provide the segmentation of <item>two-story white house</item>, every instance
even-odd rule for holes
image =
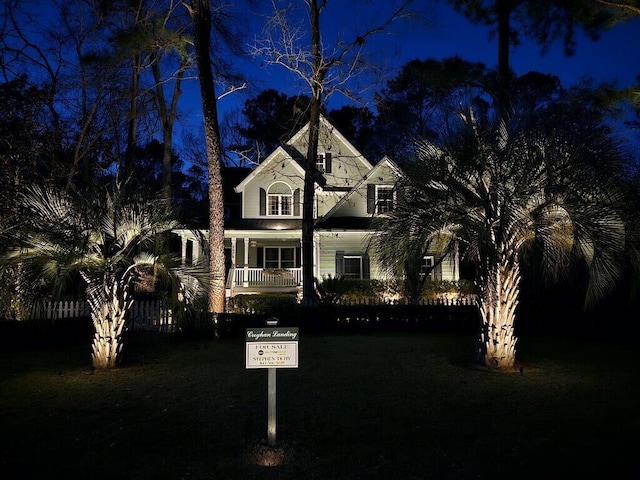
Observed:
[[[308,124],[274,151],[259,165],[248,173],[233,189],[240,199],[236,211],[230,206],[225,225],[225,245],[228,263],[227,296],[273,292],[299,292],[302,284],[301,264],[302,208],[304,184],[304,166],[308,133]],[[383,214],[393,208],[395,199],[394,185],[402,173],[392,160],[386,157],[373,165],[339,132],[322,116],[318,152],[318,178],[315,183],[314,215],[316,220],[312,260],[315,278],[321,279],[327,276],[344,276],[357,279],[384,279],[384,273],[375,260],[375,253],[370,250],[371,222],[373,216]],[[203,256],[193,231],[178,230],[182,246],[182,256],[185,261],[194,261]],[[430,272],[434,279],[459,280],[458,258],[449,255]],[[428,255],[423,260],[428,267],[434,266],[434,258]]]

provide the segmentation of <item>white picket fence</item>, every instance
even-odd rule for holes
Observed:
[[[132,320],[132,328],[135,330],[154,330],[166,332],[175,332],[176,326],[173,322],[171,309],[165,308],[164,303],[160,300],[144,300],[140,301],[134,301],[130,310],[126,318]],[[31,319],[55,319],[74,318],[90,315],[90,308],[86,301],[74,301],[40,302],[35,305],[30,316]]]

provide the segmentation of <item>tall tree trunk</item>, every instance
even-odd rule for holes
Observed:
[[[496,368],[509,368],[515,366],[515,357],[517,338],[514,332],[515,312],[518,302],[520,279],[520,271],[517,256],[501,254],[496,266],[481,281],[481,291],[479,299],[479,309],[482,323],[479,334],[478,343],[479,360],[487,367]]]
[[[314,301],[314,262],[313,258],[314,230],[315,225],[314,214],[315,190],[315,179],[317,168],[316,162],[319,136],[319,124],[320,100],[314,92],[311,100],[310,111],[309,132],[304,184],[303,208],[302,231],[302,255],[303,305],[307,306],[312,305]]]
[[[513,6],[511,1],[498,2],[497,8],[498,32],[498,100],[498,110],[501,114],[503,118],[506,118],[509,111],[511,79],[510,58],[511,34],[510,19]]]
[[[161,75],[160,62],[160,56],[155,53],[152,62],[152,72],[154,77],[156,94],[155,95],[158,108],[158,112],[163,134],[162,184],[162,198],[167,206],[171,206],[172,156],[173,130],[177,114],[178,100],[181,94],[181,83],[185,73],[187,62],[185,58],[182,58],[178,71],[174,80],[174,87],[169,105],[164,91],[164,83]]]
[[[225,305],[225,270],[224,247],[224,211],[221,169],[222,161],[222,150],[217,112],[217,100],[215,92],[214,78],[210,61],[210,48],[211,16],[209,0],[193,0],[183,3],[190,13],[194,28],[194,42],[202,103],[208,163],[209,223],[209,271],[210,279],[208,295],[208,308],[211,313],[223,313]]]
[[[169,125],[164,125],[162,129],[163,131],[163,149],[162,172],[162,180],[161,193],[163,200],[168,207],[171,206],[172,200],[172,191],[171,187],[172,179],[172,153],[173,131],[173,124]]]
[[[120,174],[126,181],[132,173],[133,169],[133,163],[137,141],[138,109],[137,104],[140,93],[140,72],[142,60],[139,55],[133,55],[131,62],[132,74],[130,96],[130,102],[128,116],[127,139],[126,150],[123,162],[120,167]]]
[[[302,231],[302,257],[303,305],[309,306],[314,303],[313,244],[314,228],[315,224],[314,215],[315,189],[315,181],[317,173],[317,157],[320,123],[320,110],[322,102],[322,88],[327,67],[322,64],[322,57],[319,18],[320,12],[316,0],[311,0],[309,4],[311,25],[313,70],[314,74],[310,104],[310,113],[304,185]]]

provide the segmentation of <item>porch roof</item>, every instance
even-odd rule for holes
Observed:
[[[333,229],[348,230],[373,230],[373,222],[371,217],[335,217],[331,216],[318,222],[315,228],[317,230],[329,230]]]
[[[225,222],[225,229],[244,230],[300,230],[302,227],[302,219],[250,219],[232,218]]]

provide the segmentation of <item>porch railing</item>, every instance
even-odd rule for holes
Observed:
[[[294,287],[300,285],[302,281],[302,268],[271,269],[235,267],[234,272],[234,286],[242,287],[244,285],[251,287],[261,286],[264,287]],[[245,270],[247,273],[247,277],[245,281]]]

